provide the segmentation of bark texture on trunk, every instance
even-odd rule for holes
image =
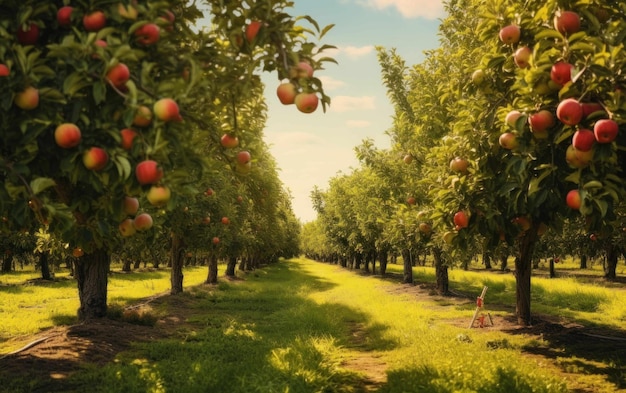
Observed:
[[[235,275],[235,268],[237,264],[237,257],[233,256],[228,257],[228,261],[225,273],[227,277],[234,277]]]
[[[380,272],[381,276],[385,276],[387,267],[388,261],[388,252],[386,251],[380,251],[378,255],[380,268]]]
[[[533,224],[530,229],[526,231],[520,241],[520,254],[515,260],[516,294],[516,311],[518,324],[522,326],[527,326],[531,325],[531,279],[533,251],[537,240],[537,226]]]
[[[447,295],[449,292],[449,287],[448,266],[444,262],[442,256],[442,250],[437,247],[433,247],[433,257],[435,262],[436,274],[436,285],[438,294],[443,295]]]
[[[110,253],[105,249],[99,249],[89,253],[85,253],[82,257],[75,259],[74,271],[77,282],[80,307],[78,310],[78,318],[81,320],[86,320],[106,317],[107,310],[107,297],[108,275],[110,267]]]
[[[619,254],[617,248],[612,243],[607,243],[605,251],[606,253],[605,276],[604,274],[605,279],[610,280],[616,280],[616,269],[618,261],[618,256]]]
[[[411,255],[409,250],[407,249],[406,249],[402,251],[403,263],[403,283],[413,283],[413,277]]]
[[[183,281],[184,277],[183,272],[183,268],[185,252],[185,247],[183,239],[178,235],[172,232],[171,237],[171,256],[170,260],[171,266],[171,288],[170,293],[173,295],[183,292]]]
[[[53,279],[52,274],[50,268],[49,259],[49,255],[47,252],[43,252],[39,254],[39,262],[41,270],[43,280],[51,280]]]
[[[217,284],[218,280],[218,259],[216,255],[211,255],[209,259],[208,268],[208,273],[206,283],[209,284]]]

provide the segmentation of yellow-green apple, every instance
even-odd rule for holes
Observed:
[[[148,23],[135,30],[134,35],[137,42],[142,45],[150,45],[154,44],[159,41],[160,33],[160,29],[158,25],[153,23]]]
[[[573,98],[568,98],[561,101],[558,105],[556,111],[556,115],[559,120],[564,124],[572,126],[578,124],[582,120],[583,116],[583,108],[579,101]]]
[[[146,127],[150,125],[152,121],[152,112],[148,107],[144,105],[140,105],[137,109],[135,116],[134,116],[132,124],[139,127]]]
[[[130,218],[125,218],[119,225],[119,230],[122,236],[127,237],[134,235],[136,233],[136,229],[134,225],[134,220]]]
[[[297,65],[290,67],[289,73],[290,79],[309,78],[313,76],[314,70],[310,63],[306,61],[300,61]]]
[[[153,185],[149,190],[146,195],[146,197],[150,204],[154,206],[159,207],[166,205],[169,201],[171,196],[171,190],[166,186],[157,185]]]
[[[237,162],[236,165],[235,169],[238,174],[246,175],[246,174],[250,173],[252,165],[251,161],[245,164],[241,164]]]
[[[457,235],[457,233],[453,231],[448,231],[443,234],[443,239],[446,244],[452,244],[452,243],[454,239]]]
[[[0,77],[4,77],[9,76],[10,72],[10,70],[8,66],[4,64],[0,64]]]
[[[480,69],[477,69],[472,73],[471,78],[472,82],[476,85],[480,85],[484,82],[485,78],[485,74],[484,70]]]
[[[508,45],[517,43],[520,39],[521,34],[521,30],[519,26],[515,25],[509,25],[502,28],[499,32],[499,38],[503,43]]]
[[[300,112],[309,114],[313,112],[317,109],[319,101],[318,96],[314,93],[304,93],[304,92],[296,95],[294,102],[297,108]]]
[[[135,169],[135,174],[139,184],[143,185],[154,184],[158,182],[162,179],[163,175],[163,170],[159,166],[157,162],[153,160],[145,160],[139,163],[138,163]]]
[[[220,241],[219,237],[215,236],[217,237],[213,237],[212,239],[212,243],[215,245],[217,245]]]
[[[131,4],[126,5],[121,2],[118,5],[117,10],[119,15],[123,18],[129,20],[136,20],[138,15],[138,13],[137,8],[133,7],[135,6]]]
[[[83,16],[83,25],[86,31],[95,32],[100,30],[106,26],[106,15],[101,11],[94,11],[89,13],[88,13]]]
[[[581,206],[582,200],[580,191],[577,189],[573,189],[568,192],[566,196],[566,203],[568,207],[575,210],[579,210]]]
[[[285,105],[289,105],[294,104],[297,93],[297,89],[295,85],[289,82],[285,82],[280,84],[277,88],[277,95],[281,103]]]
[[[123,63],[119,63],[111,67],[107,72],[106,77],[112,85],[119,88],[125,84],[129,80],[130,76],[130,71],[128,67]]]
[[[407,203],[410,205],[415,205],[416,203],[416,199],[413,197],[408,197],[407,199]]]
[[[139,207],[139,201],[136,197],[125,196],[123,202],[123,213],[129,216],[134,216],[137,214]]]
[[[600,112],[605,113],[604,107],[601,104],[593,102],[591,103],[581,103],[583,110],[583,118],[585,119],[589,117],[590,115],[595,114]]]
[[[516,134],[510,132],[506,132],[506,133],[501,134],[498,141],[501,147],[508,150],[512,150],[517,148],[518,147],[518,143]]]
[[[587,152],[576,150],[573,145],[569,145],[566,151],[565,159],[569,166],[573,168],[583,168],[589,165],[592,159],[594,154],[594,150],[593,148]]]
[[[226,148],[234,148],[238,146],[239,145],[239,141],[237,137],[231,134],[225,133],[227,134],[223,134],[220,140],[221,145]]]
[[[244,150],[237,153],[236,160],[237,158],[237,163],[241,165],[244,165],[250,162],[251,160],[251,154],[247,151]]]
[[[73,11],[73,7],[69,6],[66,5],[58,9],[57,14],[57,19],[58,25],[62,27],[67,28],[71,26],[71,16]]]
[[[33,45],[37,43],[39,36],[39,27],[33,22],[29,22],[26,26],[22,24],[18,28],[16,34],[18,42],[22,45]]]
[[[430,224],[423,222],[421,222],[418,226],[419,231],[425,234],[429,234],[431,232],[432,228]]]
[[[39,91],[35,87],[29,86],[22,91],[16,94],[14,99],[14,103],[20,108],[26,110],[30,110],[34,109],[38,106],[39,102]]]
[[[612,142],[616,138],[618,134],[619,128],[618,123],[611,119],[602,119],[597,121],[594,125],[594,132],[595,138],[597,142],[603,144]]]
[[[531,114],[528,118],[528,122],[532,132],[536,132],[540,133],[546,131],[550,128],[555,125],[555,119],[553,113],[545,109],[543,109]]]
[[[577,151],[586,152],[591,150],[596,140],[594,134],[591,130],[587,129],[578,129],[574,134],[572,138],[572,145]]]
[[[228,217],[225,216],[221,218],[221,223],[225,225],[231,224],[230,223],[230,221]]]
[[[558,10],[555,15],[553,20],[554,28],[561,33],[566,35],[570,35],[579,31],[581,27],[581,21],[579,16],[576,12],[570,11],[562,11]]]
[[[514,61],[516,65],[520,68],[526,68],[530,66],[530,62],[532,55],[532,50],[527,46],[522,46],[517,49],[514,54]]]
[[[178,104],[173,99],[169,98],[162,98],[155,102],[153,108],[153,112],[156,118],[165,122],[176,121],[182,121],[182,118],[180,114]]]
[[[125,128],[120,131],[121,137],[121,144],[122,148],[126,150],[130,150],[132,148],[133,142],[135,138],[138,135],[136,131],[130,128]]]
[[[410,154],[406,154],[403,158],[403,162],[406,164],[411,164],[413,161],[413,156]]]
[[[255,21],[252,21],[246,26],[245,31],[245,36],[248,42],[253,42],[262,26],[262,22],[254,20]]]
[[[91,147],[83,152],[82,160],[84,165],[87,169],[95,171],[99,171],[103,169],[108,164],[109,158],[107,152],[103,149],[99,147]]]
[[[146,213],[141,213],[134,218],[134,222],[133,223],[136,230],[141,232],[142,231],[146,231],[153,227],[153,220],[150,214]]]
[[[562,87],[572,79],[572,74],[574,70],[574,66],[571,64],[563,61],[559,61],[553,65],[551,69],[550,76],[551,80],[557,85]]]
[[[76,146],[80,143],[81,139],[81,131],[75,124],[71,123],[63,123],[56,127],[54,135],[55,141],[57,145],[63,148],[72,148]]]
[[[467,214],[463,211],[459,211],[454,214],[453,221],[458,231],[458,229],[465,228],[468,226],[468,218]]]
[[[456,157],[451,160],[449,165],[450,169],[454,172],[462,173],[466,173],[468,169],[469,163],[467,160],[460,157]]]
[[[510,110],[505,117],[505,123],[511,127],[511,128],[516,129],[517,120],[522,116],[521,112],[517,110]]]

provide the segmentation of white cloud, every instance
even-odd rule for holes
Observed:
[[[429,19],[435,19],[444,16],[443,1],[441,0],[357,0],[357,3],[363,5],[374,8],[378,10],[382,10],[391,7],[396,8],[401,15],[406,18],[414,18],[421,17]]]
[[[331,91],[344,86],[346,85],[346,83],[340,80],[335,79],[329,76],[324,75],[319,77],[322,83],[323,87],[325,91]]]
[[[350,128],[363,128],[367,127],[371,125],[371,122],[363,120],[350,120],[346,121],[346,126],[348,126]]]
[[[340,53],[345,53],[349,58],[354,59],[364,56],[368,55],[374,51],[374,46],[370,45],[366,46],[359,47],[351,46],[339,47]]]
[[[375,101],[375,96],[363,96],[359,97],[345,96],[336,96],[331,98],[330,111],[335,112],[343,112],[355,110],[372,110],[376,108],[374,101]]]

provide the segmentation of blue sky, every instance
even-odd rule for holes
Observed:
[[[320,108],[313,114],[302,114],[293,106],[283,106],[276,97],[275,90],[278,83],[274,75],[263,75],[266,86],[266,97],[269,109],[265,138],[280,170],[279,175],[283,183],[292,192],[294,213],[302,222],[313,221],[316,216],[311,204],[310,193],[314,186],[327,189],[329,179],[341,172],[346,173],[358,165],[353,149],[367,138],[372,138],[379,148],[389,148],[389,137],[384,133],[391,127],[393,111],[382,82],[375,47],[395,48],[409,66],[423,61],[424,51],[438,47],[438,32],[439,21],[444,15],[442,0],[295,0],[295,8],[288,10],[294,15],[310,15],[322,26],[330,24],[336,25],[324,38],[323,43],[338,46],[337,50],[329,53],[339,64],[326,63],[326,69],[316,71],[316,76],[323,80],[326,92],[332,99],[330,108],[324,113]]]

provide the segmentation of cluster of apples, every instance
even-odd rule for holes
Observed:
[[[119,230],[122,236],[127,237],[134,235],[137,232],[141,232],[149,230],[153,225],[153,220],[150,214],[146,213],[142,213],[138,214],[139,208],[139,203],[138,199],[134,197],[126,196],[123,201],[123,213],[127,216],[119,225]]]
[[[313,78],[314,70],[310,63],[306,61],[300,61],[297,65],[292,67],[289,72],[290,80],[282,83],[277,88],[277,95],[280,101],[284,105],[290,105],[295,104],[296,107],[300,112],[309,114],[314,112],[317,108],[319,103],[319,98],[315,92],[308,92],[300,88],[297,81],[302,78]]]
[[[242,150],[236,153],[236,165],[235,169],[237,173],[244,174],[248,174],[252,168],[251,155],[249,151],[245,150]],[[235,135],[228,133],[224,133],[220,139],[220,144],[225,148],[229,149],[233,149],[239,146],[239,139]]]

